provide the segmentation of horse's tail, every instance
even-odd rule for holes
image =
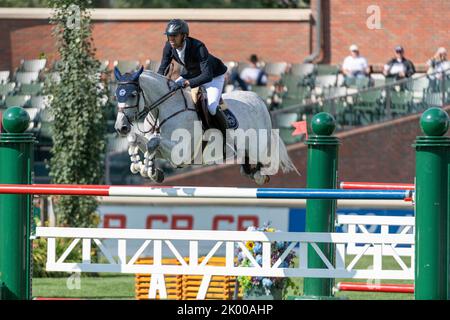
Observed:
[[[279,147],[279,169],[281,169],[283,173],[286,173],[294,171],[299,175],[301,175],[290,158],[288,154],[286,146],[281,138],[278,133],[278,130],[273,130],[272,134],[271,135],[271,139],[276,139],[279,141],[272,141],[272,145],[278,145]],[[275,144],[274,143],[274,142],[279,142]]]
[[[286,146],[283,141],[279,135],[279,130],[271,130],[270,138],[271,142],[271,146],[278,146],[279,154],[279,169],[281,169],[283,173],[286,173],[294,171],[299,175],[301,175],[290,158],[288,154]],[[255,94],[257,98],[261,101],[263,106],[265,110],[268,110],[266,103],[259,95]],[[271,125],[272,129],[272,119],[269,114]]]

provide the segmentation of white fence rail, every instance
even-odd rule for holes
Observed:
[[[378,233],[382,235],[397,234],[414,234],[415,218],[413,217],[397,216],[378,216],[356,215],[337,215],[337,225],[342,225],[344,228],[344,232],[351,234],[363,233],[364,234],[373,234],[373,230],[379,229]],[[414,246],[405,246],[401,247],[395,246],[395,250],[393,252],[390,246],[388,246],[383,249],[383,255],[394,256],[397,254],[406,257],[410,257],[414,262]],[[357,254],[361,245],[358,245],[354,243],[349,243],[347,247],[347,254]],[[365,255],[375,255],[376,247],[370,247],[365,253]]]
[[[232,231],[116,229],[62,228],[37,227],[35,236],[48,238],[46,267],[48,271],[87,272],[108,272],[152,274],[149,297],[154,298],[158,289],[162,298],[166,297],[164,274],[177,274],[204,275],[197,298],[204,298],[212,275],[235,276],[347,278],[364,279],[414,279],[414,234],[405,232],[394,234],[388,232],[389,225],[397,225],[406,221],[406,230],[411,230],[411,219],[386,219],[391,217],[343,216],[339,217],[338,222],[349,226],[347,233],[332,233],[278,232],[268,233],[256,231]],[[258,264],[245,245],[247,241],[262,242],[262,264]],[[280,241],[289,242],[288,247],[278,260],[272,263],[271,243]],[[288,254],[298,246],[299,264],[293,268],[280,267]],[[308,267],[308,247],[313,249],[324,263],[324,269]],[[208,261],[218,252],[219,248],[225,248],[225,266],[208,265]],[[59,238],[73,239],[61,256],[57,257],[55,241]],[[321,244],[333,243],[335,250],[334,261],[329,261],[320,248]],[[249,267],[236,266],[237,250],[238,247],[251,262]],[[357,268],[357,263],[365,256],[373,257],[373,265],[371,269]],[[93,262],[91,255],[95,245],[108,261],[104,263]],[[81,261],[65,262],[73,250],[81,245]],[[200,264],[199,245],[205,242],[212,248]],[[387,256],[393,257],[397,263],[394,269],[383,269],[383,259]],[[381,224],[382,233],[369,233],[364,225]],[[177,246],[189,247],[189,262],[185,261]],[[153,264],[135,264],[140,257],[153,257]],[[175,256],[179,264],[165,264],[162,257]],[[116,250],[112,251],[104,244],[104,240],[117,241]],[[126,245],[133,241],[140,241],[139,250],[130,250]],[[401,256],[410,256],[409,263],[404,261]],[[362,231],[357,233],[357,226]]]

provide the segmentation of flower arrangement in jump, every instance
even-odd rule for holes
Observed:
[[[253,295],[270,295],[277,291],[281,291],[289,283],[289,279],[284,277],[264,277],[256,276],[252,277],[248,276],[239,276],[238,279],[239,284],[243,291],[244,296]],[[271,243],[271,265],[274,265],[289,246],[290,242],[278,241]],[[246,249],[247,249],[257,263],[262,267],[262,242],[247,241],[245,244]],[[255,266],[239,246],[237,247],[238,266],[243,267],[251,267]],[[291,250],[279,266],[281,268],[288,268],[294,266],[294,259],[296,256],[295,250]],[[247,231],[274,232],[279,232],[270,226],[270,222],[258,228],[252,226],[247,228]]]

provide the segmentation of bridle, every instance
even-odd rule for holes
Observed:
[[[133,126],[133,121],[137,121],[136,122],[136,126],[141,133],[145,134],[150,132],[155,134],[155,132],[160,133],[160,130],[164,123],[170,119],[186,111],[192,111],[197,112],[195,108],[189,108],[187,102],[186,97],[182,91],[182,95],[184,102],[184,108],[172,114],[166,118],[160,121],[159,125],[156,124],[157,118],[158,120],[159,112],[155,118],[155,123],[151,123],[145,117],[151,128],[147,131],[141,131],[137,123],[137,122],[163,103],[175,95],[178,90],[183,88],[179,87],[174,90],[171,90],[159,98],[154,102],[148,106],[144,105],[143,111],[139,111],[140,98],[143,93],[138,81],[119,81],[117,85],[125,85],[129,84],[133,85],[137,87],[137,101],[136,105],[123,107],[119,107],[118,111],[123,113],[130,125]],[[132,122],[123,110],[128,109],[134,109],[135,107],[139,110],[135,115]],[[167,85],[170,90],[169,84],[171,80],[167,78]]]

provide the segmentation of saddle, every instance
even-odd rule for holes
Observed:
[[[216,128],[214,120],[208,110],[208,102],[206,89],[202,86],[191,89],[191,93],[195,108],[200,119],[202,123],[203,130],[207,130],[212,128]],[[224,101],[221,96],[219,103],[219,108],[223,111],[227,109]]]

